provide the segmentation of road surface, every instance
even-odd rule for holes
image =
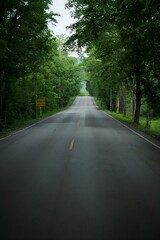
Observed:
[[[141,138],[112,118],[96,108],[92,97],[77,97],[72,107],[65,111],[50,117],[36,124],[0,141],[0,239],[5,240],[12,239],[25,240],[90,240],[160,240],[160,149]]]

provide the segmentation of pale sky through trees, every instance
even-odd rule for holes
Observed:
[[[54,25],[49,24],[50,29],[52,30],[55,36],[57,36],[63,34],[66,36],[66,37],[71,35],[73,33],[69,32],[71,31],[66,29],[66,27],[75,22],[75,19],[73,18],[71,18],[71,14],[69,10],[67,9],[65,9],[65,5],[67,2],[67,0],[53,0],[53,2],[51,6],[50,7],[50,11],[52,11],[61,15],[62,16],[56,16],[57,23],[58,24]],[[77,57],[79,56],[77,52],[73,52],[69,54],[73,56],[75,57]],[[84,56],[86,56],[85,52],[84,54],[83,52]]]
[[[50,7],[50,11],[52,11],[61,15],[62,16],[56,16],[57,23],[58,24],[54,25],[49,24],[50,29],[52,30],[55,36],[59,35],[64,34],[66,37],[71,35],[70,30],[68,30],[65,28],[76,21],[72,18],[71,19],[71,14],[69,10],[67,9],[65,9],[65,5],[67,2],[67,0],[53,0],[53,2],[51,6]],[[70,53],[71,56],[78,57],[78,54],[75,52]]]
[[[58,23],[57,22],[56,26],[53,25],[49,27],[53,30],[53,31],[55,35],[57,35],[64,34],[68,36],[69,34],[69,30],[66,30],[66,26],[67,26],[73,23],[74,21],[75,20],[71,18],[71,16],[70,11],[67,9],[65,9],[65,5],[67,2],[67,0],[53,0],[53,3],[51,7],[50,6],[50,10],[61,15],[62,16],[57,16],[56,19]]]

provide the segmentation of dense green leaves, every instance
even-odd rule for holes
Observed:
[[[159,33],[160,21],[160,5],[158,1],[132,0],[104,0],[95,2],[87,0],[69,0],[67,6],[71,9],[72,13],[77,20],[77,22],[70,27],[74,32],[68,42],[72,47],[85,47],[88,51],[89,55],[94,55],[95,58],[101,60],[101,66],[98,73],[94,73],[94,67],[92,71],[90,83],[90,88],[102,99],[104,103],[110,102],[109,106],[113,108],[117,111],[120,111],[121,99],[122,95],[127,97],[127,99],[122,101],[127,103],[128,99],[131,102],[130,111],[134,116],[134,121],[138,124],[141,111],[141,107],[143,102],[150,106],[154,111],[155,107],[159,105],[160,77],[160,37]],[[123,109],[123,112],[126,113],[127,109]],[[127,106],[127,104],[122,104],[123,106]],[[96,74],[96,78],[92,77]]]
[[[20,0],[2,0],[0,3],[0,127],[5,127],[11,125],[16,119],[20,119],[28,117],[34,117],[37,111],[35,103],[37,98],[46,98],[46,106],[45,110],[52,110],[66,105],[70,97],[77,94],[79,92],[80,84],[77,60],[69,57],[58,49],[58,42],[54,36],[51,33],[48,27],[48,22],[51,21],[56,24],[55,14],[48,11],[51,0],[28,0],[24,1]]]

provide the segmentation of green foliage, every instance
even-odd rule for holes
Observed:
[[[90,92],[100,98],[107,107],[119,111],[123,108],[124,114],[127,110],[128,101],[127,96],[131,97],[131,101],[130,111],[135,123],[139,124],[141,112],[142,100],[145,101],[147,111],[146,112],[148,117],[152,111],[153,115],[159,115],[160,77],[160,37],[159,33],[160,21],[160,4],[156,1],[134,0],[97,1],[97,2],[82,0],[69,0],[67,6],[71,10],[73,15],[78,20],[70,28],[74,31],[68,42],[71,48],[79,48],[84,47],[88,50],[89,58],[86,66],[89,74],[88,85]],[[99,64],[96,60],[100,60]]]
[[[61,39],[56,39],[51,33],[48,27],[48,22],[51,21],[56,24],[56,21],[54,17],[56,14],[48,11],[51,0],[28,0],[24,1],[18,0],[14,0],[6,1],[2,0],[0,4],[0,128],[12,126],[18,119],[22,120],[32,117],[36,117],[37,109],[35,104],[37,98],[45,98],[46,102],[45,111],[50,111],[66,106],[70,98],[78,94],[80,87],[80,77],[79,70],[80,68],[77,59],[69,57],[68,56],[67,52],[63,51],[63,43]]]
[[[151,125],[150,129],[146,128],[146,119],[144,117],[140,117],[140,124],[137,128],[137,125],[134,125],[132,120],[130,116],[124,116],[123,114],[112,112],[107,110],[106,112],[110,115],[119,120],[125,123],[129,124],[130,127],[136,130],[139,130],[158,139],[159,141],[160,139],[160,124],[159,119],[153,119]]]

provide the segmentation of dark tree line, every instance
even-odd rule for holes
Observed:
[[[80,86],[79,73],[79,67],[75,58],[68,57],[66,51],[65,53],[58,50],[59,48],[60,41],[54,37],[48,27],[48,22],[51,21],[56,24],[55,18],[56,14],[49,12],[49,4],[53,1],[47,0],[1,0],[0,3],[0,128],[6,127],[13,123],[16,119],[21,119],[29,117],[35,117],[36,111],[35,103],[37,98],[45,98],[46,102],[46,110],[51,110],[54,108],[58,108],[66,105],[71,96],[78,94]]]
[[[160,102],[160,36],[159,32],[160,26],[160,3],[155,0],[102,0],[98,1],[82,0],[69,0],[67,6],[78,21],[71,26],[73,33],[68,42],[68,45],[73,48],[78,48],[85,47],[89,53],[89,57],[85,62],[86,68],[89,74],[89,91],[99,97],[108,108],[113,109],[124,114],[128,111],[127,106],[130,105],[130,112],[135,123],[139,124],[139,121],[142,108],[142,104],[145,105],[146,113],[149,125],[150,114],[159,116]]]

